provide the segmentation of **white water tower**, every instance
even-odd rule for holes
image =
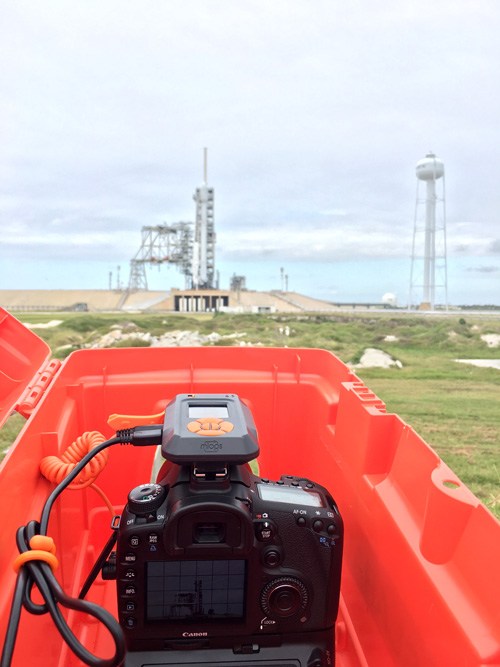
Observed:
[[[417,188],[412,249],[409,302],[408,308],[416,307],[433,311],[438,303],[447,309],[447,273],[444,164],[436,155],[430,153],[416,163]],[[425,192],[422,191],[425,183]]]

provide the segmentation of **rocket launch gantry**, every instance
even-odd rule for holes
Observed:
[[[168,225],[146,226],[142,228],[141,246],[130,263],[129,291],[148,290],[146,265],[160,265],[164,263],[175,264],[185,277],[185,289],[217,289],[215,266],[214,196],[214,189],[207,184],[207,149],[204,148],[204,181],[196,190],[193,196],[196,206],[194,229],[192,222],[179,222]]]

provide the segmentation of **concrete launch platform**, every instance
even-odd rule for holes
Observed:
[[[130,292],[126,290],[0,290],[0,306],[12,312],[30,311],[53,312],[61,311],[82,312],[126,311],[183,312],[210,312],[217,311],[258,313],[263,312],[329,311],[338,309],[338,305],[293,292],[272,291],[266,292],[247,290],[234,291],[224,290],[173,290],[167,291],[154,291],[144,290]]]

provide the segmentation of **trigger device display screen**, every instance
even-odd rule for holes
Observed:
[[[240,619],[244,616],[246,568],[246,560],[184,560],[182,561],[164,561],[147,563],[146,577],[147,589],[146,613],[147,621],[166,620],[172,621]]]
[[[228,419],[229,415],[227,405],[189,405],[188,411],[188,415],[190,419],[196,419],[209,417],[214,418]]]

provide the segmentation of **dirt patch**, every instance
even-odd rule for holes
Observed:
[[[456,362],[461,363],[472,365],[477,367],[488,368],[492,368],[500,370],[500,359],[455,359]]]
[[[500,335],[498,334],[485,334],[480,336],[481,340],[482,340],[486,343],[488,347],[493,348],[499,347],[500,345]]]
[[[52,320],[46,323],[33,323],[35,324],[28,323],[24,323],[25,326],[30,329],[45,329],[55,327],[60,325],[63,321],[61,320]]]

